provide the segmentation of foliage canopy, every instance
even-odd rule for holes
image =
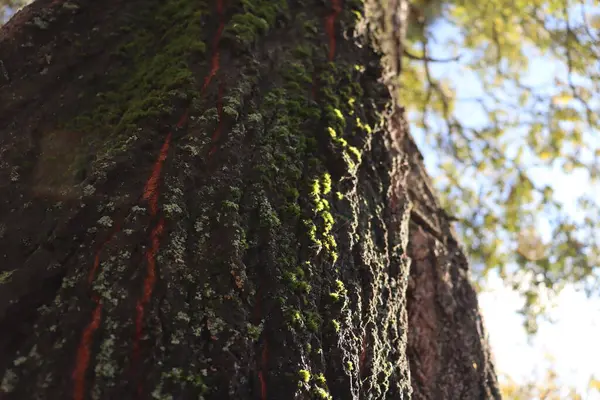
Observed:
[[[444,2],[439,7],[436,0],[416,0],[420,18],[409,31],[399,95],[410,112],[413,133],[420,132],[425,141],[424,152],[436,156],[430,165],[446,210],[459,219],[457,227],[473,261],[480,267],[475,270],[481,283],[492,270],[525,296],[526,302],[522,312],[526,317],[526,328],[533,334],[548,302],[566,283],[573,283],[591,293],[597,292],[600,255],[598,241],[600,208],[590,189],[600,180],[599,100],[600,86],[600,9],[598,0],[491,0],[482,3],[464,0]],[[559,185],[547,178],[562,176],[573,182],[578,179],[589,185],[577,199],[572,196],[581,190]]]

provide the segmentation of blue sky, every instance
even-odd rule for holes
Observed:
[[[554,324],[542,322],[534,340],[529,344],[522,328],[522,319],[516,311],[520,308],[523,301],[518,294],[503,285],[502,281],[496,277],[491,277],[488,290],[480,295],[479,299],[495,360],[497,372],[510,374],[515,380],[520,381],[532,376],[543,376],[544,369],[548,364],[545,354],[551,354],[555,359],[554,366],[562,383],[575,386],[583,395],[587,386],[590,376],[595,373],[598,379],[600,372],[600,348],[597,344],[600,333],[600,302],[599,298],[587,299],[583,293],[577,292],[571,287],[566,288],[557,299],[557,307],[550,315],[558,321]],[[600,393],[596,392],[583,397],[584,400],[600,400]]]

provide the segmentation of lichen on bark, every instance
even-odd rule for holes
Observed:
[[[354,399],[409,398],[412,391],[407,353],[408,329],[406,295],[410,265],[407,246],[412,205],[406,185],[409,164],[406,127],[382,77],[381,57],[357,31],[364,14],[362,1],[180,0],[86,3],[75,8],[40,0],[25,10],[2,31],[15,33],[11,41],[0,41],[0,50],[12,56],[6,64],[16,78],[0,94],[0,120],[25,107],[0,134],[10,167],[19,167],[21,180],[3,188],[0,217],[12,241],[0,245],[12,268],[0,267],[0,331],[0,370],[3,398],[57,397],[201,399],[289,398]],[[19,54],[17,44],[39,27],[18,28],[17,22],[43,15],[49,21],[38,41],[61,61],[34,80],[40,90],[55,89],[56,107],[42,106],[33,119],[26,114],[35,108],[17,99],[27,95],[27,78],[39,68],[37,52]],[[60,181],[61,189],[52,196],[33,191],[40,168],[64,177],[75,162],[87,172]],[[51,150],[58,155],[73,150],[84,157],[55,161],[54,169],[45,168]],[[61,28],[81,42],[74,53],[67,45],[71,39],[57,34]],[[78,77],[65,86],[52,86],[52,79],[66,75]],[[12,132],[22,128],[22,140]],[[19,65],[17,54],[28,60]]]

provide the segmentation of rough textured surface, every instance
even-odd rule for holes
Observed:
[[[380,56],[352,36],[364,10],[362,1],[208,0],[61,1],[39,0],[16,15],[0,32],[0,330],[0,398],[148,399],[408,399],[413,391],[424,398],[499,398],[464,261],[455,243],[441,249],[435,264],[425,265],[422,253],[434,254],[432,232],[421,233],[412,203],[427,206],[434,199],[410,192],[428,179],[410,157],[417,155],[398,107],[393,105],[383,82]],[[431,219],[438,214],[422,208]]]
[[[440,209],[425,172],[421,156],[412,140],[405,140],[404,152],[409,155],[410,173],[407,178],[407,187],[412,205],[408,253],[412,261],[407,293],[409,337],[407,354],[410,362],[414,399],[499,399],[500,395],[481,315],[478,309],[476,292],[470,282],[468,262],[444,212]]]

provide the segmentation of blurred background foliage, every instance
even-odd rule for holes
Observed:
[[[600,394],[600,381],[593,376],[590,376],[586,388],[582,390],[562,383],[555,369],[557,364],[551,354],[546,354],[546,360],[547,362],[542,371],[536,370],[532,371],[526,380],[517,380],[506,374],[500,374],[499,378],[500,390],[503,398],[513,400],[584,400],[589,399]]]
[[[414,0],[412,24],[406,43],[400,97],[408,110],[413,133],[423,135],[424,154],[433,154],[429,166],[447,212],[459,219],[455,226],[468,250],[478,285],[485,285],[485,278],[493,271],[524,296],[523,314],[527,331],[533,334],[552,301],[565,285],[572,284],[589,294],[598,294],[600,250],[598,243],[600,216],[598,200],[591,195],[600,178],[599,100],[600,96],[600,0],[488,0],[484,2],[465,0],[441,2],[437,0]],[[589,186],[579,198],[562,202],[570,188],[552,181],[561,174],[571,177],[582,176]]]
[[[31,2],[30,0],[0,0],[0,25],[2,25],[13,12],[23,6]]]
[[[541,175],[585,173],[592,186],[600,180],[600,141],[598,137],[600,82],[600,25],[599,0],[490,0],[483,2],[468,0],[412,0],[411,21],[406,43],[400,96],[408,110],[412,127],[425,138],[424,153],[436,155],[431,171],[446,211],[458,219],[456,227],[474,264],[475,281],[481,288],[490,272],[496,272],[526,299],[522,311],[528,332],[535,333],[538,320],[552,303],[552,298],[567,284],[571,283],[590,293],[598,292],[600,286],[598,277],[600,256],[598,241],[600,218],[598,199],[584,195],[568,206],[560,201],[551,182],[540,180]],[[0,22],[29,0],[0,0]],[[549,85],[532,83],[536,74],[549,74],[548,70],[556,70]],[[466,86],[473,87],[478,95],[460,98],[457,91]]]

